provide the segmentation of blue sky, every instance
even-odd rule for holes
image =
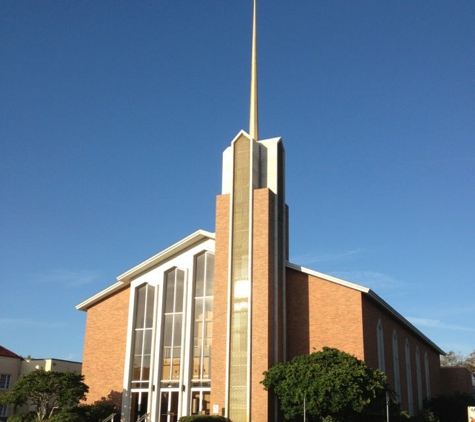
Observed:
[[[248,0],[40,1],[5,0],[0,3],[0,154],[0,344],[21,355],[81,360],[86,316],[74,306],[115,282],[116,276],[200,228],[214,232],[214,197],[220,193],[221,154],[241,128],[247,130],[248,116],[252,1]],[[287,202],[290,208],[290,252],[291,262],[370,287],[443,349],[467,353],[475,349],[475,141],[475,5],[473,1],[258,0],[260,138],[283,136],[287,157]]]

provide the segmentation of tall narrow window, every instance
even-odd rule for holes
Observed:
[[[150,380],[150,371],[153,325],[154,303],[155,289],[152,285],[145,284],[138,288],[136,294],[135,322],[133,354],[132,388],[147,388]]]
[[[431,394],[430,375],[430,369],[428,355],[426,351],[424,354],[424,360],[426,388],[426,397],[429,401],[431,398]]]
[[[397,401],[399,402],[401,398],[400,370],[399,357],[398,341],[397,334],[395,330],[393,330],[392,341],[393,362],[394,382],[394,388],[397,395]]]
[[[413,394],[412,379],[411,360],[409,342],[406,338],[405,345],[405,353],[406,375],[407,392],[408,402],[408,409],[410,416],[415,416],[414,409]]]
[[[214,268],[214,256],[210,253],[206,252],[196,257],[195,266],[194,316],[194,333],[193,368],[192,379],[194,384],[200,383],[205,385],[209,385],[210,376],[211,360],[213,317]]]
[[[416,376],[417,382],[418,404],[418,409],[421,410],[423,406],[422,387],[422,380],[421,365],[419,348],[417,345],[415,354],[416,364]]]
[[[384,338],[383,327],[382,323],[380,319],[378,319],[377,328],[377,340],[378,362],[378,366],[381,371],[385,372],[385,363],[384,342]]]
[[[163,358],[162,363],[162,383],[178,383],[180,377],[181,365],[183,319],[184,286],[185,276],[185,272],[176,268],[165,274],[165,299],[164,320],[163,345],[162,354]]]

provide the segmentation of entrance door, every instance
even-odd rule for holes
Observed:
[[[178,422],[178,413],[179,391],[177,390],[162,391],[161,395],[160,410],[160,422]]]
[[[147,413],[148,409],[147,407],[148,403],[148,392],[144,391],[132,391],[130,414],[130,422],[134,422],[140,419],[143,415]]]
[[[209,390],[204,390],[206,391],[200,390],[202,391],[192,391],[191,410],[191,414],[196,415],[194,414],[210,415],[210,394]]]

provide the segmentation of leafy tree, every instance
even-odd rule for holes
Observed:
[[[441,357],[441,366],[460,367],[465,367],[475,374],[475,350],[470,353],[471,354],[465,355],[461,353],[451,350],[446,355]]]
[[[467,419],[467,406],[475,406],[475,398],[470,394],[458,392],[442,395],[432,399],[426,404],[426,408],[436,416],[438,421],[443,422],[465,422]]]
[[[265,372],[262,383],[265,389],[274,392],[279,400],[281,409],[286,419],[291,420],[304,414],[304,399],[305,401],[307,420],[318,421],[331,420],[340,422],[357,420],[357,415],[383,414],[386,394],[388,390],[384,373],[379,370],[372,369],[362,361],[351,355],[333,348],[324,347],[322,351],[316,352],[309,355],[298,356],[287,362],[278,363]]]
[[[37,418],[36,414],[34,412],[31,412],[27,413],[23,413],[15,414],[9,417],[8,416],[7,422],[34,422]]]
[[[85,399],[85,395],[88,391],[88,386],[83,382],[84,376],[70,372],[45,371],[41,368],[23,376],[14,384],[12,389],[0,396],[0,404],[11,404],[17,406],[28,405],[32,405],[36,407],[37,420],[40,422],[44,419],[50,409],[58,407],[72,406]]]

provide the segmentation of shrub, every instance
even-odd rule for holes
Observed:
[[[47,422],[82,422],[82,418],[81,417],[75,410],[77,408],[67,408],[69,409],[64,409],[50,418]]]
[[[229,421],[225,418],[221,416],[215,415],[192,415],[190,416],[184,416],[179,419],[179,422],[226,422]]]
[[[20,413],[10,416],[7,420],[7,422],[32,422],[37,420],[37,416],[35,412],[30,412],[28,413]]]

